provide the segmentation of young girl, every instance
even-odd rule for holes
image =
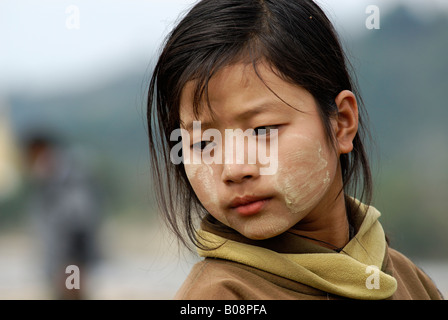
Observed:
[[[196,264],[175,298],[182,299],[442,299],[441,295],[432,281],[406,257],[389,247],[379,220],[380,213],[371,205],[372,182],[363,140],[365,133],[361,100],[349,73],[345,56],[333,27],[321,9],[312,0],[203,0],[196,4],[169,35],[154,71],[149,89],[148,118],[150,148],[159,205],[172,229],[185,244],[192,242],[204,259]],[[259,152],[255,161],[247,161],[256,151],[262,149],[270,159],[262,162]],[[231,143],[242,135],[245,144]],[[257,148],[249,147],[254,140]]]

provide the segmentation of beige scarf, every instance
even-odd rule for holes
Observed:
[[[199,237],[211,250],[198,249],[199,256],[224,259],[233,261],[275,274],[329,293],[353,299],[363,299],[376,300],[389,298],[396,291],[397,285],[395,278],[381,271],[386,248],[386,243],[384,231],[378,220],[380,213],[373,207],[368,208],[360,202],[360,212],[366,212],[364,219],[356,235],[343,249],[340,253],[302,253],[298,254],[280,253],[265,248],[226,239],[204,230],[198,230]]]

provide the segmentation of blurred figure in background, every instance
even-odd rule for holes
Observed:
[[[0,102],[0,202],[12,196],[19,189],[21,180],[20,173],[20,158],[13,130],[11,126],[9,114],[9,106]]]
[[[25,150],[30,176],[30,197],[29,208],[33,223],[37,230],[42,251],[42,256],[52,295],[56,299],[85,299],[87,295],[86,279],[90,269],[99,256],[99,250],[97,239],[101,216],[101,203],[99,191],[86,165],[78,155],[58,141],[57,136],[43,131],[37,131],[27,135],[25,142]],[[79,289],[66,287],[66,281],[70,274],[66,272],[66,267],[75,264],[79,269]]]

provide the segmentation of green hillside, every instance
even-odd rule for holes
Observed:
[[[448,256],[448,252],[445,248],[448,243],[448,167],[448,104],[446,98],[448,87],[448,16],[441,16],[430,22],[421,22],[403,8],[399,8],[389,16],[382,20],[381,29],[368,32],[366,37],[350,44],[358,74],[360,87],[369,112],[379,160],[373,157],[377,168],[375,205],[384,213],[382,219],[394,245],[410,255],[422,255],[441,258]]]

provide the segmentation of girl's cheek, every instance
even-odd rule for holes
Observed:
[[[319,141],[313,141],[306,137],[297,135],[294,139],[296,143],[297,148],[291,148],[280,155],[280,163],[275,185],[278,192],[283,196],[286,207],[294,214],[304,213],[316,205],[327,190],[331,181],[331,173],[329,167],[328,155]]]
[[[213,209],[219,207],[219,200],[218,196],[217,187],[214,178],[214,172],[212,166],[207,164],[185,164],[185,170],[188,178],[192,187],[204,207],[212,214],[215,210]]]

